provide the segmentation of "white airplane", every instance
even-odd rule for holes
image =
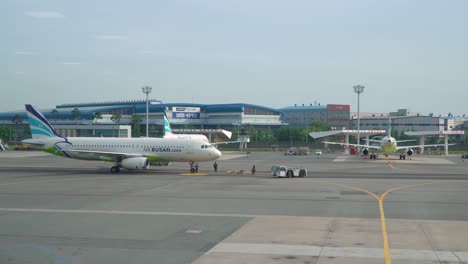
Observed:
[[[398,141],[390,135],[391,126],[389,121],[389,128],[387,132],[387,135],[378,139],[369,139],[366,145],[360,144],[349,144],[338,142],[329,142],[325,141],[322,143],[329,144],[333,144],[337,145],[358,147],[363,149],[362,153],[366,156],[371,152],[370,159],[377,159],[377,155],[376,152],[383,153],[387,158],[389,153],[393,153],[400,152],[400,159],[406,159],[407,154],[410,158],[413,153],[413,148],[433,147],[446,146],[442,144],[416,145],[398,146],[398,143],[414,141],[415,140],[402,140]],[[448,145],[454,145],[453,143]],[[406,155],[403,153],[406,152]]]
[[[26,105],[28,119],[32,136],[32,139],[22,140],[23,143],[33,148],[40,149],[53,154],[75,159],[92,160],[101,160],[115,163],[110,172],[115,173],[120,172],[120,168],[125,168],[131,170],[144,170],[149,168],[150,163],[163,162],[187,162],[191,163],[216,160],[222,156],[221,152],[205,141],[199,139],[183,138],[115,138],[93,137],[64,137],[58,134],[44,116],[31,105]]]
[[[165,110],[164,112],[164,133],[163,138],[184,138],[201,140],[205,142],[210,143],[208,139],[205,135],[201,134],[173,134],[171,129],[169,121],[167,116],[167,112]]]
[[[169,120],[167,116],[167,112],[165,110],[164,115],[164,133],[163,138],[184,138],[201,140],[215,146],[222,144],[240,143],[239,142],[241,141],[234,141],[214,142],[209,142],[209,140],[205,135],[201,134],[174,134],[171,129]]]

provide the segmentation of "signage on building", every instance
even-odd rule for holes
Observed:
[[[199,119],[200,117],[200,107],[172,107],[172,118],[179,119]]]
[[[328,107],[328,111],[350,111],[350,106],[348,105],[329,104],[326,106]]]

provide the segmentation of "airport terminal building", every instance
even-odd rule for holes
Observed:
[[[235,136],[242,130],[254,127],[259,130],[273,129],[286,125],[282,120],[282,111],[262,106],[242,103],[226,104],[161,103],[157,100],[150,100],[148,105],[149,136],[162,136],[163,117],[165,110],[173,129],[199,128],[208,129],[222,129],[232,131]],[[132,137],[131,125],[138,123],[141,131],[145,131],[146,123],[146,100],[141,100],[126,101],[68,104],[57,105],[55,109],[41,110],[45,116],[57,130],[58,133],[64,136],[71,136],[86,137],[93,136],[116,137]],[[28,124],[25,111],[0,113],[0,124],[13,128],[11,140],[21,140],[28,131]]]
[[[328,124],[333,129],[345,129],[349,128],[350,124],[350,105],[334,104],[320,105],[303,105],[305,104],[300,105],[296,105],[283,108],[279,109],[284,113],[284,122],[289,124],[295,127],[306,127],[310,124],[314,122],[320,122]]]
[[[162,137],[163,117],[165,110],[172,127],[175,131],[185,129],[219,129],[231,131],[235,139],[238,135],[246,134],[253,128],[258,131],[274,131],[282,126],[305,127],[314,122],[322,122],[327,124],[333,129],[357,129],[357,117],[355,113],[350,112],[350,106],[338,104],[316,105],[296,105],[279,109],[244,103],[222,104],[162,103],[158,100],[149,100],[149,137]],[[137,133],[131,128],[139,127],[140,135],[144,136],[146,128],[146,100],[141,100],[125,101],[66,104],[57,105],[54,109],[40,109],[45,116],[53,125],[59,134],[65,136],[88,137],[133,137],[132,133]],[[416,113],[410,113],[404,109],[400,109],[396,112],[386,113],[361,113],[360,118],[361,129],[368,130],[387,130],[389,117],[393,130],[397,133],[407,132],[465,130],[468,126],[465,118],[432,116],[420,115]],[[0,127],[7,126],[9,135],[5,137],[11,141],[18,141],[29,137],[29,127],[25,111],[0,113]]]

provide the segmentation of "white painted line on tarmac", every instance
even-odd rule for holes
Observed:
[[[383,249],[377,248],[334,247],[326,247],[303,245],[258,244],[250,243],[220,243],[204,254],[209,255],[213,253],[228,253],[251,254],[295,255],[325,257],[342,257],[363,258],[384,259],[384,253]],[[427,250],[401,249],[392,249],[391,253],[392,259],[405,260],[424,260],[446,262],[468,261],[468,252],[437,251]]]
[[[349,157],[343,156],[338,156],[332,161],[335,162],[343,162]]]
[[[143,211],[130,211],[108,210],[76,210],[54,209],[46,209],[24,208],[0,208],[0,211],[13,212],[36,213],[67,213],[90,214],[105,214],[128,215],[157,215],[180,216],[211,216],[234,217],[245,217],[252,218],[256,217],[267,216],[280,217],[280,215],[265,215],[243,214],[229,214],[207,213],[202,213],[180,212],[165,212]]]

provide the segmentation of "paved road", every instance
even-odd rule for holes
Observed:
[[[124,172],[118,175],[110,174],[108,163],[79,161],[35,154],[0,153],[0,263],[110,263],[223,263],[238,263],[240,257],[245,259],[245,263],[276,262],[340,263],[340,255],[361,263],[388,263],[387,251],[394,259],[394,263],[410,259],[424,263],[434,261],[420,250],[435,252],[436,260],[457,263],[456,258],[462,261],[464,252],[468,252],[468,239],[460,236],[457,243],[444,241],[468,230],[468,164],[455,157],[416,157],[411,161],[388,160],[373,161],[350,158],[332,154],[321,156],[290,157],[275,153],[228,154],[220,161],[218,173],[214,174],[210,163],[200,163],[201,172],[207,176],[181,176],[187,169],[187,164],[177,164],[144,172]],[[271,166],[279,164],[307,167],[309,174],[308,178],[284,179],[270,178],[268,171]],[[254,175],[236,173],[240,170],[248,171],[254,163],[258,172]],[[301,245],[313,246],[302,251],[293,247]],[[321,252],[304,259],[306,252]],[[344,251],[330,253],[330,246]],[[244,248],[257,248],[259,252],[250,252]],[[349,249],[360,254],[349,256]],[[389,231],[382,232],[382,222]],[[317,226],[320,230],[309,230],[311,226]],[[388,245],[383,247],[386,234]],[[446,253],[455,250],[459,255]]]

